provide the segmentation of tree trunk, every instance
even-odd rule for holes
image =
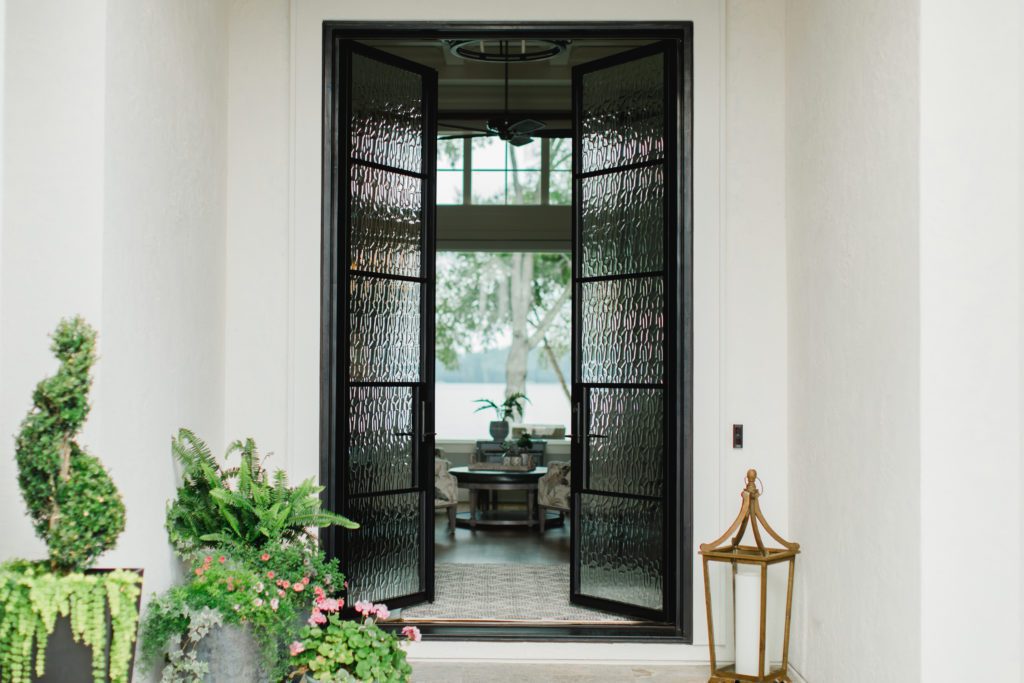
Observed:
[[[512,253],[511,259],[509,296],[511,313],[511,344],[506,365],[506,382],[505,397],[517,392],[525,393],[530,341],[528,326],[528,316],[532,303],[533,255],[528,253]]]

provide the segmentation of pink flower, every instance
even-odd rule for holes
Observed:
[[[270,604],[271,608],[275,611],[277,610],[279,606],[279,602],[277,598],[274,598],[270,600]]]
[[[226,557],[222,555],[218,558],[219,563],[224,564],[226,561]]]
[[[355,605],[355,610],[364,616],[369,616],[370,614],[375,612],[375,607],[372,602],[368,601],[358,601]]]
[[[294,641],[290,644],[289,649],[291,656],[296,656],[304,651],[305,651],[304,645],[299,641]]]
[[[201,567],[197,567],[194,571],[196,576],[200,576],[203,574],[203,570]]]
[[[268,579],[273,579],[275,576],[275,572],[273,571],[268,571],[267,574]]]
[[[308,585],[310,581],[310,577],[309,576],[305,576],[302,580],[303,585]]]
[[[258,607],[262,606],[264,601],[260,598],[256,597],[253,601],[254,606]]]
[[[407,637],[411,641],[417,642],[421,640],[421,633],[419,629],[415,626],[410,625],[403,628],[401,632],[403,636]]]
[[[254,587],[254,591],[258,593],[263,592],[264,588],[264,584],[262,582],[258,582]]]
[[[286,594],[286,592],[284,590],[280,589],[279,588],[277,592],[280,597],[284,597]]]
[[[210,556],[206,556],[204,559],[204,564],[208,565],[212,563],[212,557]]]
[[[282,580],[280,584],[282,587],[286,589],[290,587],[290,582],[286,580]]]
[[[316,607],[321,611],[330,613],[337,612],[342,606],[339,600],[331,598],[324,598],[317,600]]]
[[[303,591],[306,585],[300,582],[301,583],[296,583],[292,585],[292,589],[297,593]]]
[[[317,586],[314,589],[315,600],[323,600],[326,596],[324,591],[321,587]]]
[[[271,558],[270,557],[269,553],[263,553],[260,558],[261,560],[265,562],[269,560]]]
[[[320,625],[326,623],[327,619],[320,610],[314,608],[311,613],[311,615],[308,620],[308,622],[311,626]]]
[[[379,604],[375,606],[375,610],[377,617],[381,620],[387,620],[390,616],[390,612],[385,604]]]

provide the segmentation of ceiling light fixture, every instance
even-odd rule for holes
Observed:
[[[445,41],[452,54],[463,59],[485,62],[529,62],[550,60],[568,49],[570,40],[524,39],[510,41],[499,39],[474,39],[472,40],[451,40]],[[503,50],[503,43],[509,47]]]

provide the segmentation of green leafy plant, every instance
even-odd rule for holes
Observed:
[[[225,554],[205,556],[193,567],[189,581],[173,588],[150,603],[142,627],[141,658],[147,666],[164,664],[163,681],[200,681],[208,671],[208,663],[201,660],[197,652],[198,645],[214,626],[229,625],[248,627],[260,650],[264,671],[274,680],[280,680],[287,672],[289,666],[286,645],[298,630],[302,615],[309,607],[313,594],[323,594],[324,586],[342,588],[344,579],[338,570],[336,561],[328,562],[321,557],[300,557],[298,552],[264,552],[255,559]]]
[[[285,471],[277,470],[271,475],[264,469],[253,439],[231,443],[225,456],[225,462],[237,453],[241,456],[238,467],[223,468],[205,443],[189,430],[182,429],[172,443],[172,451],[184,467],[181,486],[168,511],[166,524],[171,541],[180,554],[186,555],[206,546],[245,548],[278,547],[282,544],[315,542],[309,528],[336,525],[351,529],[358,528],[358,524],[338,514],[322,509],[319,494],[323,489],[309,478],[295,487],[290,486]]]
[[[89,414],[88,392],[91,385],[90,370],[96,359],[94,330],[80,318],[61,321],[53,335],[51,349],[61,363],[57,373],[39,382],[33,394],[33,408],[24,420],[16,444],[16,459],[19,470],[18,482],[36,532],[48,544],[51,569],[63,572],[81,571],[90,566],[99,555],[113,547],[125,524],[125,508],[118,490],[98,459],[84,451],[74,439]]]
[[[34,674],[40,678],[45,674],[45,652],[47,639],[52,634],[57,616],[69,617],[73,638],[91,648],[94,682],[127,683],[138,619],[137,599],[140,593],[141,578],[137,572],[121,570],[85,574],[78,572],[59,575],[49,571],[41,564],[21,561],[0,564],[0,682],[5,683],[28,683]],[[110,617],[110,637],[108,642],[108,613]]]
[[[33,407],[22,423],[16,442],[18,481],[35,531],[48,545],[49,559],[45,562],[14,561],[0,565],[0,683],[27,683],[33,675],[44,675],[46,646],[58,616],[69,618],[73,639],[91,648],[94,681],[127,682],[136,634],[141,577],[136,571],[84,572],[101,554],[113,547],[125,524],[125,508],[118,490],[98,459],[85,451],[74,438],[89,415],[88,393],[91,386],[91,369],[96,360],[96,332],[79,317],[61,321],[52,336],[51,350],[61,363],[56,373],[37,384],[33,394]]]
[[[480,412],[486,410],[495,410],[496,421],[513,419],[517,413],[522,418],[526,404],[531,403],[526,395],[520,392],[514,392],[507,397],[502,403],[498,404],[489,399],[478,399],[473,402],[482,404],[473,412]]]
[[[300,639],[290,645],[293,667],[292,678],[311,677],[319,683],[340,683],[344,681],[357,681],[371,683],[398,683],[410,681],[412,670],[402,646],[407,640],[420,640],[420,634],[416,627],[410,626],[403,629],[404,639],[379,627],[375,621],[389,617],[386,606],[363,602],[356,603],[355,608],[363,617],[358,621],[341,619],[336,612],[340,606],[328,600],[319,599],[309,626],[304,628]]]

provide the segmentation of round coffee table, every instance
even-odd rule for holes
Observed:
[[[458,487],[468,489],[470,494],[470,509],[468,513],[459,513],[456,518],[456,526],[463,528],[534,527],[540,524],[535,512],[538,484],[538,480],[547,473],[547,467],[540,466],[530,471],[480,470],[463,466],[451,468],[449,472],[457,479]],[[527,492],[527,507],[525,513],[517,510],[500,510],[496,506],[485,509],[481,509],[479,492],[504,491],[509,490]],[[546,512],[545,526],[560,526],[560,516],[556,513]]]

